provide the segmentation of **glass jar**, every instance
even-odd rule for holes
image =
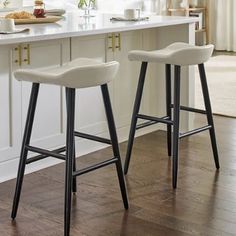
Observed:
[[[45,17],[45,5],[42,0],[36,0],[35,2],[34,9],[34,13],[33,13],[36,18],[41,18]]]

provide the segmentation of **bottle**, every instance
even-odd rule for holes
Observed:
[[[41,18],[45,17],[45,3],[44,5],[43,0],[36,0],[34,6],[34,13],[33,13],[36,18]]]

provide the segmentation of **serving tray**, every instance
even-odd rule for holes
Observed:
[[[43,18],[27,19],[16,19],[14,20],[16,25],[27,24],[36,24],[49,23],[53,23],[57,22],[63,18],[64,17],[58,16],[47,16]]]

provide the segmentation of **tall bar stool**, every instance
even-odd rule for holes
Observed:
[[[128,202],[119,149],[117,135],[107,83],[111,81],[115,76],[119,67],[119,62],[100,63],[90,59],[82,58],[73,61],[59,68],[41,71],[39,70],[18,70],[15,74],[16,79],[20,81],[28,81],[33,83],[27,117],[23,140],[18,173],[12,212],[12,219],[14,220],[17,214],[18,206],[22,187],[25,168],[26,165],[50,156],[56,158],[66,160],[64,218],[64,235],[69,236],[70,232],[71,199],[72,191],[76,193],[76,177],[89,172],[115,163],[125,210],[128,209]],[[41,83],[63,86],[66,88],[67,114],[67,123],[66,146],[52,151],[47,150],[31,146],[30,142],[33,124],[39,89]],[[102,94],[107,118],[109,131],[111,140],[74,131],[75,113],[75,99],[76,89],[83,88],[93,87],[95,86],[101,86]],[[80,170],[75,170],[75,145],[74,140],[75,136],[112,145],[114,156],[113,158],[90,167]],[[35,157],[27,158],[28,154],[28,151],[38,153],[39,155]],[[65,151],[66,155],[60,154]]]
[[[200,46],[194,46],[184,43],[175,43],[163,49],[155,51],[131,51],[128,58],[132,61],[141,61],[142,63],[139,81],[136,96],[132,118],[127,151],[124,171],[127,175],[130,162],[136,129],[143,128],[153,124],[162,123],[167,124],[167,135],[168,155],[173,157],[172,177],[173,188],[177,187],[178,162],[179,150],[179,139],[208,130],[209,129],[214,157],[215,165],[218,170],[220,168],[218,154],[213,118],[205,70],[204,63],[210,59],[214,49],[214,45]],[[158,118],[145,115],[139,113],[143,90],[145,79],[148,63],[153,63],[151,62],[165,64],[166,72],[166,104],[167,116],[160,118]],[[180,105],[180,93],[181,71],[181,66],[188,66],[191,65],[198,65],[201,80],[202,88],[206,111],[192,108]],[[179,128],[180,118],[180,110],[183,110],[207,115],[208,124],[206,126],[184,133],[180,133]],[[175,73],[174,84],[174,100],[172,105],[171,88],[171,65],[173,65]],[[149,121],[138,126],[137,124],[138,119]],[[172,107],[173,109],[173,120],[172,117]],[[173,127],[173,138],[172,135],[172,125]]]

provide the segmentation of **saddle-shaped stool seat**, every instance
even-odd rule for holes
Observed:
[[[208,61],[212,54],[214,49],[214,45],[198,46],[194,46],[189,44],[183,43],[179,42],[181,43],[174,43],[161,50],[148,51],[136,50],[130,52],[128,57],[131,61],[152,62],[166,64],[177,65],[181,66],[196,65],[204,63]]]
[[[60,67],[39,70],[29,69],[20,69],[15,72],[15,78],[20,81],[28,81],[34,83],[40,83],[58,85],[63,86],[69,88],[85,88],[97,86],[108,83],[112,80],[117,72],[119,67],[119,63],[115,62],[102,63],[95,60],[84,58],[79,58]]]

